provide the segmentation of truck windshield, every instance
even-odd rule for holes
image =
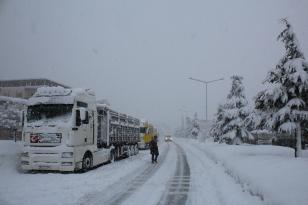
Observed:
[[[146,133],[146,129],[148,128],[144,127],[140,127],[140,133],[144,133],[142,134]]]
[[[39,104],[41,105],[37,105],[29,106],[27,112],[27,120],[28,122],[32,122],[44,119],[56,118],[64,116],[66,117],[71,115],[73,106],[72,104]]]

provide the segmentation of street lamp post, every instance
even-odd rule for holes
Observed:
[[[208,84],[211,83],[222,80],[224,80],[224,78],[216,79],[217,80],[206,81],[190,77],[189,79],[195,81],[205,84],[206,92],[206,121],[208,118],[208,105],[207,107],[208,97],[207,92],[208,88]]]

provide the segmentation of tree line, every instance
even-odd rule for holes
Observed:
[[[273,134],[274,132],[278,138],[285,135],[293,136],[296,140],[295,153],[296,157],[301,155],[301,145],[303,133],[307,131],[308,119],[308,63],[305,58],[291,25],[287,19],[281,19],[284,26],[283,32],[282,30],[276,39],[284,44],[285,53],[274,68],[269,71],[263,83],[265,88],[257,93],[254,98],[254,103],[252,107],[249,106],[244,92],[243,77],[235,75],[231,77],[232,83],[230,91],[225,102],[219,105],[217,112],[215,116],[215,121],[210,130],[210,135],[218,142],[225,142],[228,144],[239,144],[243,142],[248,142],[254,139],[253,133],[260,132]]]

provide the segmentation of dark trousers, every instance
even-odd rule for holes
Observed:
[[[152,162],[157,162],[157,160],[158,154],[152,153]]]

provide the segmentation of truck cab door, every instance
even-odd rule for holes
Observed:
[[[88,110],[85,110],[85,116],[83,117],[81,127],[82,133],[84,137],[84,143],[85,145],[89,145],[94,144],[94,113]]]
[[[92,113],[90,116],[88,110],[84,108],[80,108],[76,110],[75,118],[76,118],[75,128],[73,132],[72,145],[76,146],[80,145],[84,145],[93,144],[93,124],[94,126],[93,119],[94,119]]]

